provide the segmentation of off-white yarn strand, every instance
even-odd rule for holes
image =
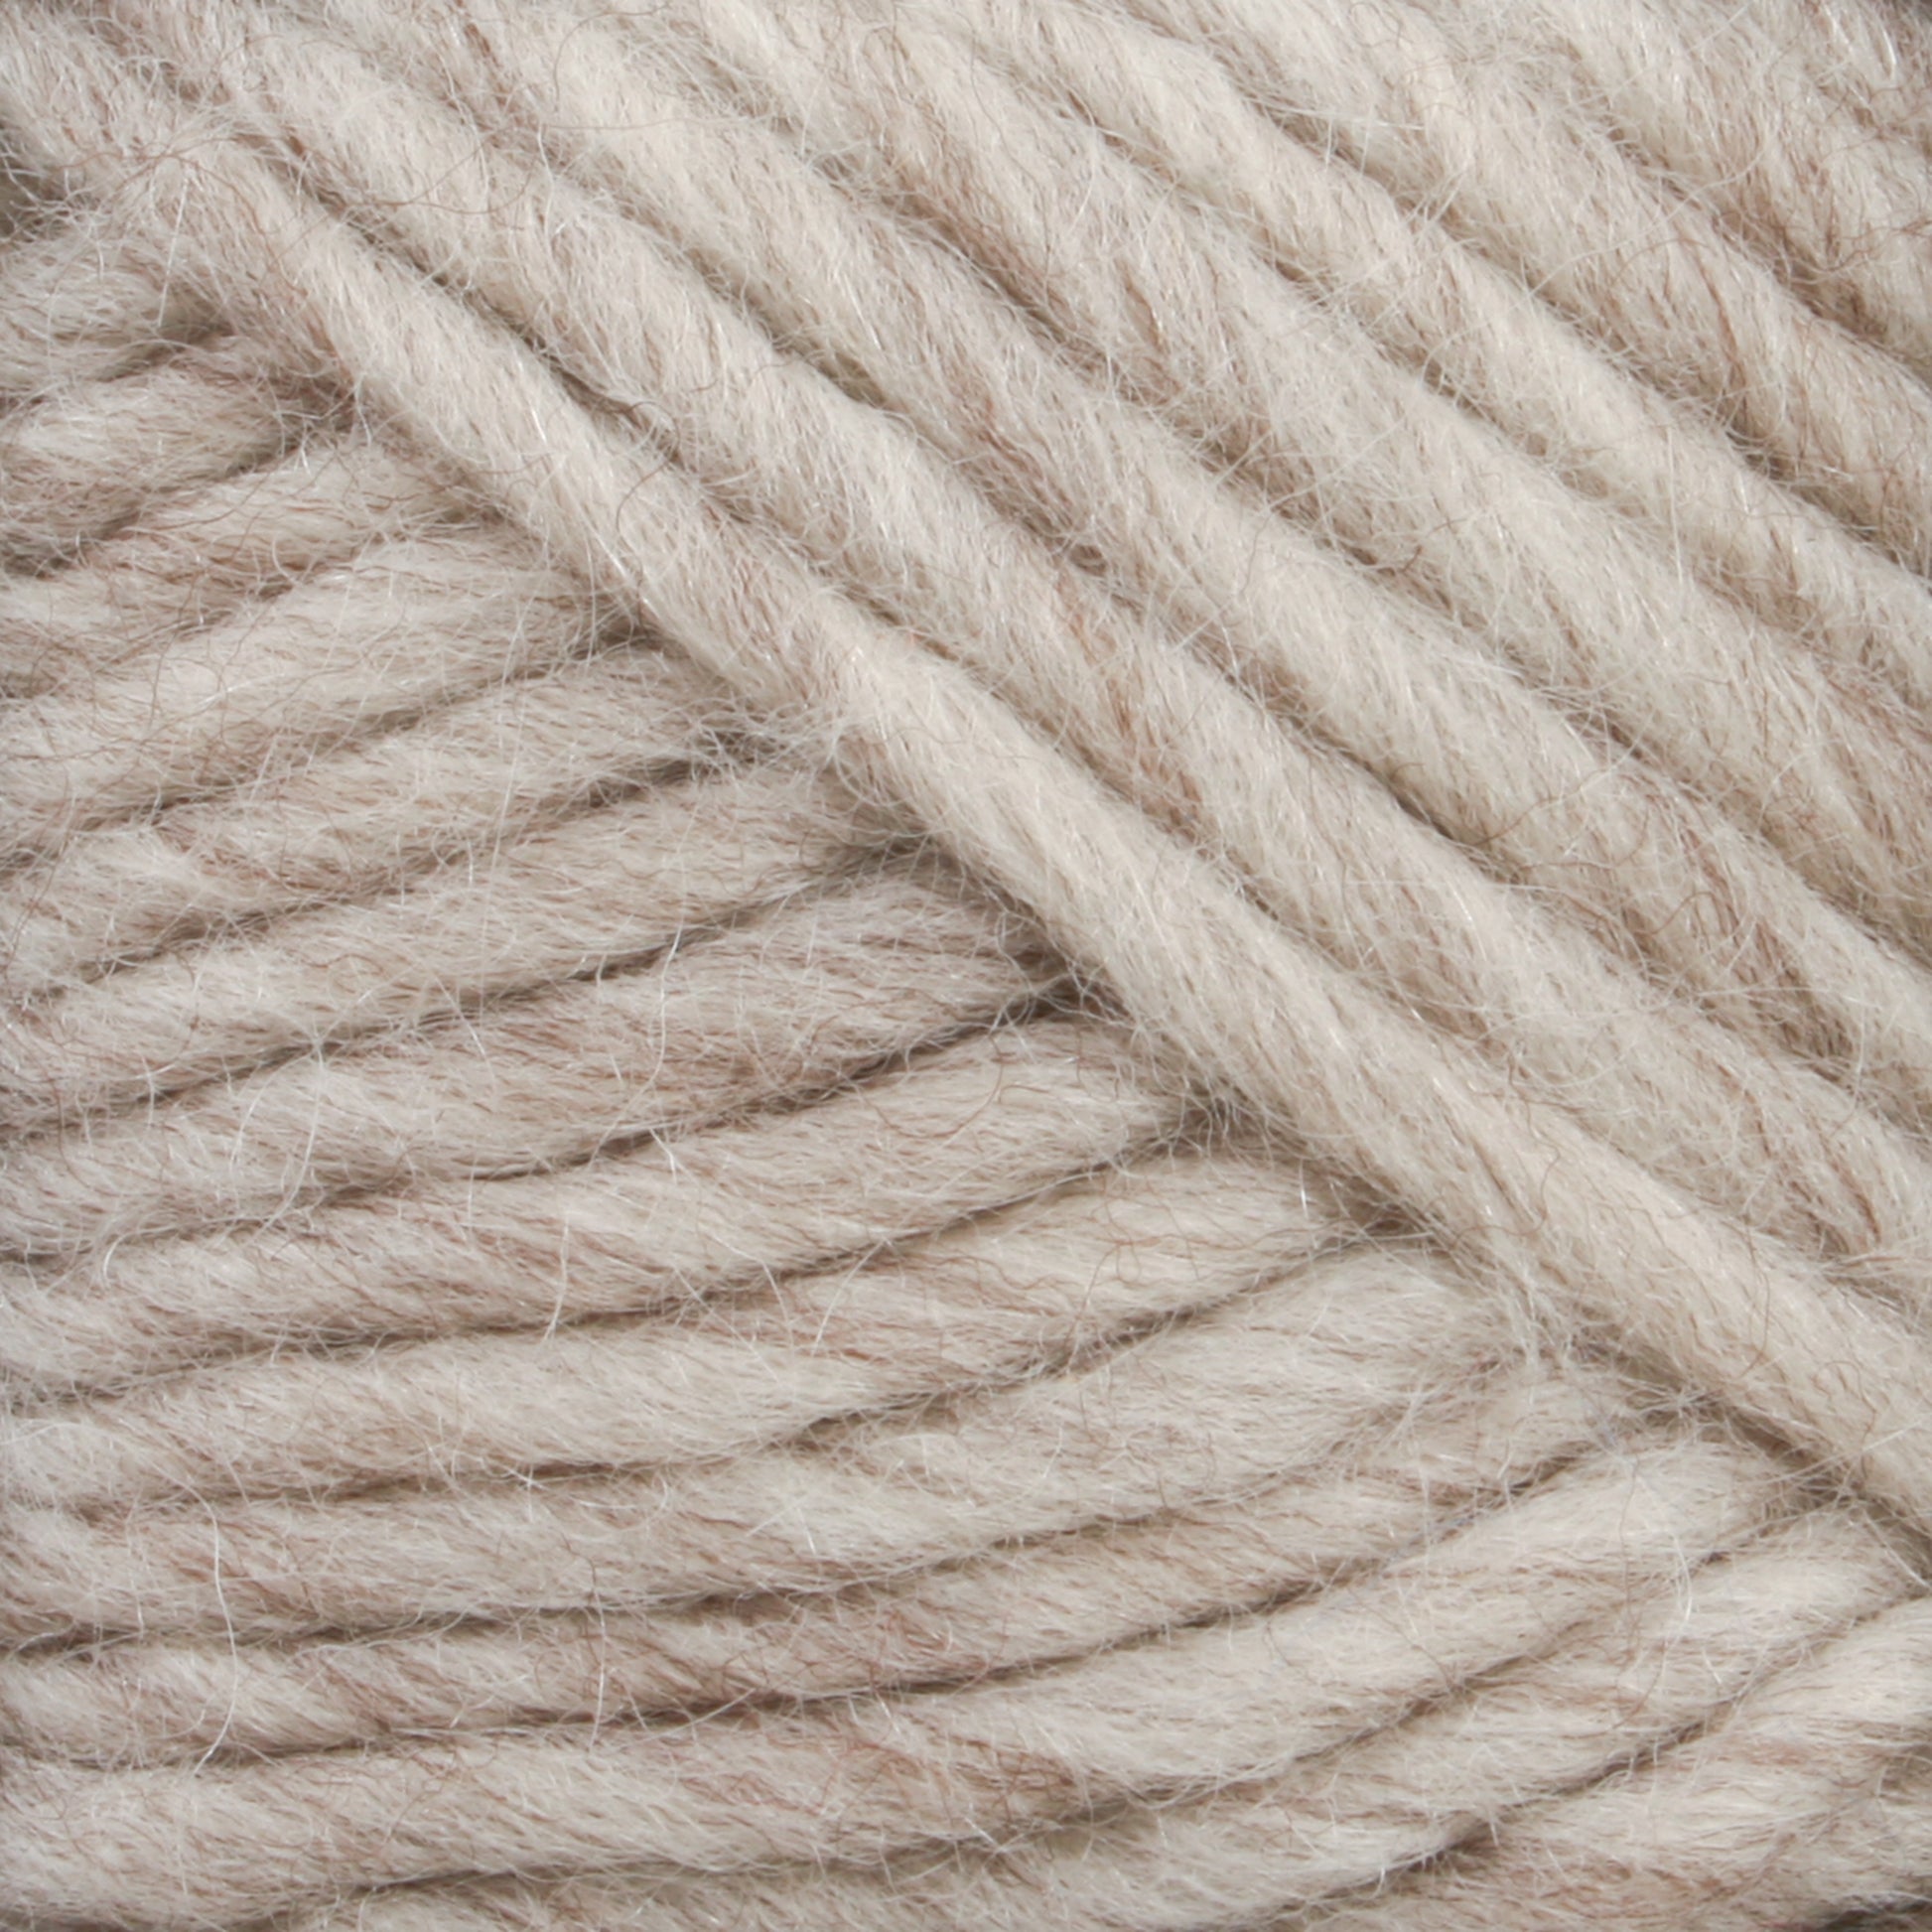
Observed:
[[[1454,1222],[1485,1268],[1514,1279],[1535,1271],[1652,1358],[1668,1361],[1917,1514],[1926,1510],[1920,1392],[1932,1370],[1913,1337],[1712,1223],[1690,1231],[1675,1192],[1605,1156],[1551,1110],[1524,1120],[1515,1101],[1486,1093],[1466,1061],[1373,1003],[1237,897],[1191,853],[1166,840],[954,672],[863,619],[816,602],[775,557],[755,559],[669,470],[638,473],[631,451],[583,412],[526,351],[334,231],[308,229],[302,282],[264,323],[285,330],[314,304],[396,410],[439,413],[432,440],[467,453],[566,554],[596,559],[708,662],[764,708],[798,714],[974,863],[1043,913],[1071,954],[1100,964],[1132,1007],[1187,1045],[1205,1071],[1303,1123],[1315,1143],[1409,1195],[1441,1202],[1447,1154],[1468,1207]],[[4,29],[16,72],[44,76],[43,98],[12,103],[24,126],[45,127],[54,100],[87,125],[81,152],[105,154],[145,129],[158,150],[183,146],[171,111],[142,95],[67,26],[49,18],[30,45],[12,21]],[[197,175],[218,168],[222,195],[193,194],[179,210],[214,255],[207,226],[236,219],[299,233],[284,188],[230,142],[197,146]],[[1339,1039],[1372,1041],[1385,1095],[1366,1126],[1360,1052],[1343,1071],[1322,1062]],[[552,468],[524,484],[509,452],[522,447],[532,415],[543,426]],[[719,570],[698,560],[730,536],[734,606],[718,610]],[[493,372],[487,387],[449,388],[449,368],[479,359]],[[1164,919],[1122,926],[1122,881]],[[1430,1113],[1405,1119],[1400,1142],[1388,1130],[1425,1095]],[[786,639],[782,651],[749,647],[752,635]]]
[[[1624,760],[1606,760],[1510,678],[1395,601],[1371,595],[1283,524],[1216,490],[1181,449],[1078,383],[941,253],[920,258],[932,300],[907,287],[877,230],[756,126],[718,127],[698,101],[665,92],[598,23],[549,22],[541,11],[517,18],[524,38],[498,26],[499,53],[515,85],[539,90],[565,122],[611,130],[584,163],[736,289],[751,288],[784,339],[812,349],[828,373],[853,365],[966,472],[998,482],[1001,500],[1061,545],[1085,546],[1104,531],[1109,571],[1148,571],[1138,595],[1206,642],[1224,633],[1239,677],[1283,701],[1374,769],[1420,813],[1554,894],[1616,950],[1640,947],[1718,1001],[1732,1025],[1773,1029],[1807,1057],[1854,1067],[1861,1090],[1922,1117],[1932,1082],[1932,1016],[1921,977],[1832,915],[1752,841]],[[932,399],[960,389],[985,397],[999,434],[974,440]],[[393,62],[420,52],[393,15],[357,19]],[[1508,759],[1449,759],[1444,748],[1485,742],[1492,732],[1511,744]],[[836,236],[838,274],[826,274],[821,251],[785,245],[787,234]],[[721,185],[740,184],[742,219],[724,220],[713,207]],[[486,104],[488,77],[463,69],[463,97],[480,112]],[[1290,654],[1281,647],[1282,610],[1307,614]],[[642,126],[622,126],[625,99],[657,109]],[[1117,477],[1158,479],[1158,490],[1108,490]],[[819,456],[810,465],[836,495],[843,474]],[[759,206],[784,208],[782,220],[756,219]],[[707,163],[700,185],[690,166],[692,147]],[[1025,394],[1028,409],[1001,408],[1008,394]],[[1148,495],[1172,508],[1150,517]]]
[[[0,17],[0,1920],[62,1932],[1877,1932],[1932,1899],[1932,33],[1905,0],[19,0]]]

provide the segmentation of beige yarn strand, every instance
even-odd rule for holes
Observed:
[[[1596,1776],[1765,1676],[1844,1623],[1885,1605],[1901,1585],[1896,1564],[1865,1526],[1827,1515],[1806,1517],[1656,1590],[1631,1611],[1584,1623],[1552,1647],[1378,1734],[1310,1758],[1276,1778],[1164,1807],[1147,1818],[1076,1828],[989,1861],[894,1866],[887,1875],[791,1872],[734,1881],[728,1907],[748,1929],[810,1923],[856,1928],[1062,1925],[1140,1932],[1189,1932],[1279,1910],[1284,1902],[1371,1884],[1479,1829],[1487,1804],[1506,1809],[1522,1789]],[[371,1893],[345,1909],[302,1916],[304,1930],[357,1923],[388,1931],[430,1923],[481,1927],[702,1926],[722,1894],[640,1873],[629,1877]],[[1309,1923],[1349,1923],[1347,1912],[1309,1914]]]
[[[1932,406],[1925,388],[1872,347],[1810,315],[1770,272],[1728,244],[1701,209],[1660,197],[1602,136],[1531,93],[1511,67],[1459,60],[1426,8],[1395,0],[1366,14],[1331,0],[1298,11],[1292,43],[1266,0],[1126,0],[1134,12],[1229,59],[1257,101],[1315,144],[1331,143],[1411,205],[1429,208],[1631,360],[1661,389],[1693,399],[1853,527],[1868,531],[1921,570],[1932,554],[1931,477],[1919,424]],[[1573,245],[1578,222],[1600,239],[1587,251]]]
[[[1179,427],[1365,557],[1483,628],[1528,673],[1560,695],[1572,693],[1693,787],[1728,801],[1828,892],[1867,878],[1872,915],[1913,929],[1922,863],[1872,811],[1903,812],[1928,775],[1928,746],[1919,719],[1834,685],[1823,667],[1779,654],[1715,599],[1699,599],[1671,567],[1457,412],[1244,253],[1221,250],[1165,198],[1148,193],[1094,132],[1030,113],[914,8],[893,9],[891,35],[832,33],[829,15],[785,13],[797,56],[782,60],[771,32],[754,28],[739,4],[704,7],[700,27],[750,64],[779,112],[806,117],[813,141],[854,156],[880,155],[865,184],[943,223],[1022,306],[1043,315],[1067,344],[1133,392],[1174,413]],[[1116,237],[1131,233],[1165,310],[1158,336],[1120,271]],[[805,100],[796,82],[806,73],[825,77]],[[1673,635],[1669,654],[1653,647],[1659,627]],[[1932,434],[1932,398],[1918,406]]]
[[[15,0],[0,25],[0,1921],[46,1932],[1887,1932],[1932,1901],[1932,33],[1904,0]]]
[[[830,373],[853,365],[964,469],[1000,480],[1002,498],[1059,543],[1085,547],[1104,531],[1109,570],[1151,569],[1143,596],[1205,641],[1225,631],[1239,676],[1284,700],[1377,771],[1413,808],[1556,894],[1616,950],[1636,943],[1718,1000],[1733,1025],[1777,1027],[1812,1061],[1824,1046],[1874,1099],[1894,1093],[1917,1120],[1932,1089],[1932,1016],[1922,979],[1831,914],[1757,846],[1624,761],[1606,761],[1515,682],[1388,598],[1372,597],[1275,518],[1243,512],[1180,452],[1078,383],[937,252],[917,259],[943,297],[914,303],[882,238],[757,127],[716,132],[700,102],[665,93],[655,77],[625,71],[625,50],[595,22],[545,31],[532,47],[497,29],[515,82],[541,91],[562,121],[611,131],[585,165],[674,233],[734,289],[752,285],[784,339],[815,345]],[[933,398],[961,389],[983,398],[1000,425],[996,439],[962,439],[958,417],[932,407]],[[360,21],[391,60],[408,61],[414,44],[389,11]],[[1511,744],[1508,760],[1450,759],[1446,750],[1494,735]],[[788,233],[838,235],[838,273],[827,274],[821,252],[783,246]],[[1107,495],[1108,478],[1157,478],[1167,516],[1149,516],[1146,488]],[[720,185],[745,182],[741,220],[722,221],[713,207]],[[1288,654],[1276,616],[1282,609],[1308,614]],[[487,75],[467,75],[465,103],[486,104]],[[640,127],[623,126],[626,99],[655,111]],[[783,220],[755,219],[758,205],[784,207]],[[1000,408],[1009,392],[1028,396],[1028,411]],[[689,165],[693,148],[705,162],[701,191]],[[1042,503],[1044,483],[1070,501]]]
[[[163,500],[283,453],[295,415],[265,378],[259,349],[250,343],[218,340],[189,347],[124,380],[83,380],[27,403],[0,421],[0,555],[13,565],[47,563],[120,527],[156,498]],[[130,471],[125,457],[130,446],[151,452],[149,462]]]
[[[597,1162],[481,1185],[416,1183],[398,1195],[334,1200],[263,1226],[95,1250],[59,1272],[1,1268],[0,1362],[24,1388],[112,1387],[234,1351],[547,1324],[677,1305],[703,1293],[827,1264],[1003,1205],[1159,1139],[1180,1126],[1180,1104],[1111,1027],[1051,1021],[974,1034],[808,1109],[694,1129],[672,1141],[603,1149]]]
[[[232,474],[207,486],[145,502],[133,520],[110,537],[86,547],[63,569],[34,576],[0,576],[0,675],[8,695],[31,696],[58,687],[83,685],[91,673],[287,588],[308,571],[348,564],[365,549],[384,556],[383,540],[425,534],[463,509],[425,471],[359,434],[337,436],[315,428],[281,461]],[[218,413],[202,416],[204,436],[220,433]],[[515,563],[515,543],[493,556]]]
[[[731,533],[665,469],[644,472],[516,345],[333,232],[310,229],[303,302],[319,301],[397,409],[439,409],[436,442],[464,448],[518,492],[517,508],[573,555],[603,550],[607,518],[618,517],[624,547],[607,560],[624,575],[655,557],[648,603],[676,633],[762,706],[803,714],[974,862],[1043,912],[1070,952],[1099,962],[1131,1006],[1185,1043],[1204,1068],[1300,1123],[1315,1145],[1404,1192],[1441,1202],[1446,1153],[1467,1206],[1453,1221],[1485,1265],[1512,1277],[1536,1268],[1649,1354],[1678,1364],[1754,1415],[1843,1463],[1914,1513],[1925,1509],[1922,1390],[1932,1366],[1909,1335],[1832,1296],[1714,1225],[1693,1232],[1674,1193],[1599,1154],[1551,1112],[1523,1122],[1513,1101],[1480,1092],[1465,1061],[1377,1008],[1230,894],[1192,854],[1163,840],[959,676],[865,621],[811,602],[778,561],[739,553],[733,605],[715,612],[718,573],[697,561]],[[279,184],[232,145],[198,150],[203,180],[220,158],[221,197],[204,187],[181,218],[228,222],[248,199],[252,222],[295,233]],[[145,112],[122,79],[50,22],[33,49],[6,25],[17,72],[34,72],[54,42],[117,103],[107,123],[89,129],[90,146],[133,136]],[[1365,1063],[1352,1051],[1346,1073],[1322,1061],[1342,1039],[1385,1042],[1374,1057],[1387,1088],[1369,1135],[1357,1113]],[[544,428],[552,469],[523,498],[510,458],[532,413]],[[448,368],[476,356],[494,372],[486,390],[450,391]],[[1159,920],[1121,924],[1121,881]],[[1421,1095],[1432,1103],[1392,1137],[1388,1126]],[[752,634],[785,637],[783,653],[749,648]],[[1163,937],[1181,928],[1193,935],[1183,950]],[[90,1239],[114,1223],[90,1215]],[[94,111],[69,89],[69,110]]]
[[[1077,1654],[1212,1614],[1266,1603],[1391,1556],[1573,1458],[1595,1440],[1613,1392],[1582,1380],[1529,1373],[1484,1386],[1473,1401],[1418,1416],[1332,1467],[1130,1521],[1099,1524],[896,1580],[813,1596],[660,1607],[637,1614],[601,1605],[488,1624],[279,1647],[188,1639],[121,1640],[88,1649],[23,1653],[0,1671],[0,1735],[43,1754],[103,1762],[302,1749],[543,1721],[597,1723],[765,1699],[841,1696],[902,1684],[947,1685]]]
[[[921,1829],[963,1837],[1072,1796],[1133,1787],[1144,1742],[1077,1715],[1111,1710],[1170,1731],[1174,1743],[1157,1754],[1175,1780],[1237,1776],[1349,1735],[1377,1708],[1395,1713],[1453,1677],[1544,1644],[1626,1588],[1634,1567],[1675,1565],[1683,1536],[1737,1535],[1760,1506],[1731,1458],[1689,1446],[1662,1446],[1636,1464],[1585,1468],[1516,1508],[1484,1518],[1426,1558],[1432,1581],[1423,1627],[1377,1614],[1377,1596],[1403,1595],[1400,1572],[1253,1623],[1185,1631],[1159,1641],[1160,1675],[1133,1649],[1098,1655],[1012,1688],[997,1684],[920,1707],[862,1704],[819,1717],[755,1719],[726,1732],[690,1731],[656,1762],[645,1738],[572,1750],[561,1740],[490,1739],[345,1767],[327,1758],[209,1776],[193,1787],[176,1771],[102,1773],[14,1764],[10,1781],[17,1818],[55,1807],[91,1858],[44,1871],[30,1862],[0,1881],[10,1906],[75,1917],[120,1914],[136,1925],[173,1925],[272,1908],[331,1870],[372,1882],[432,1876],[453,1832],[475,1836],[484,1864],[567,1863],[612,1854],[605,1827],[626,1820],[627,1855],[730,1867],[761,1855],[877,1857]],[[156,1899],[123,1876],[131,1827],[142,1814],[199,1846],[193,1869],[178,1867],[173,1899]],[[297,1805],[318,1824],[306,1852],[272,1868],[240,1857],[245,1842],[289,1842],[276,1814]],[[1491,1594],[1497,1564],[1564,1576],[1568,1588]],[[1285,1654],[1305,1656],[1291,1695],[1280,1677]],[[1288,1646],[1297,1619],[1321,1639]],[[1597,1540],[1607,1515],[1619,1526],[1606,1547]]]
[[[46,996],[166,947],[309,905],[369,896],[455,860],[721,758],[720,733],[731,725],[725,693],[684,659],[619,642],[615,648],[440,706],[411,729],[355,739],[224,795],[189,800],[158,816],[90,829],[54,856],[0,879],[0,923],[10,951],[9,985],[20,1000]]]

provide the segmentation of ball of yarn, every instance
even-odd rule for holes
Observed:
[[[0,1920],[75,1932],[1683,1932],[1902,1926],[1932,1890],[1932,26],[1899,0],[21,0],[0,15]]]

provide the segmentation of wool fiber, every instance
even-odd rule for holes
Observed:
[[[1898,0],[13,0],[0,32],[0,1926],[56,1932],[1888,1932],[1932,1921],[1932,28]]]

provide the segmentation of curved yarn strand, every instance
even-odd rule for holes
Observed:
[[[1096,1525],[843,1591],[621,1611],[602,1604],[490,1624],[285,1646],[187,1639],[120,1640],[88,1649],[24,1653],[0,1667],[0,1735],[41,1755],[111,1765],[235,1753],[273,1754],[453,1730],[626,1718],[982,1680],[1287,1596],[1400,1553],[1572,1459],[1597,1442],[1614,1390],[1533,1371],[1483,1388],[1474,1401],[1415,1416],[1332,1466],[1130,1521]]]
[[[764,345],[710,298],[555,183],[526,221],[515,181],[477,162],[468,132],[416,110],[410,164],[361,187],[384,207],[431,210],[399,217],[427,268],[459,244],[446,214],[466,193],[489,208],[507,274],[484,265],[480,289],[534,331],[548,315],[612,318],[570,333],[573,371],[586,381],[675,395],[756,397],[757,418],[720,423],[714,409],[679,440],[704,479],[769,478],[786,495],[757,484],[758,503],[874,599],[981,660],[984,675],[1041,721],[1064,716],[1066,739],[1153,812],[1173,816],[1170,793],[1193,802],[1192,830],[1227,850],[1271,904],[1372,982],[1394,969],[1393,990],[1458,1030],[1476,1015],[1570,1011],[1629,1016],[1598,1047],[1537,1035],[1512,1044],[1512,1063],[1639,1161],[1697,1182],[1729,1210],[1762,1213],[1768,1176],[1736,1168],[1755,1127],[1741,1106],[1665,1138],[1657,1093],[1670,1083],[1684,1112],[1729,1090],[1766,1114],[1787,1100],[1791,1135],[1831,1141],[1835,1156],[1808,1164],[1810,1173],[1859,1172],[1846,1202],[1825,1214],[1841,1250],[1932,1254],[1932,1231],[1912,1225],[1910,1203],[1932,1197],[1932,1175],[1877,1134],[1857,1148],[1836,1095],[1739,1060],[1714,1028],[1687,1041],[1681,1028],[1648,1027],[1645,990],[1604,981],[1593,950],[1537,929],[1535,906],[1497,891],[1419,830],[1365,777],[1270,736],[1260,714],[1207,672],[1125,631],[1103,607],[1003,537],[991,515],[873,414],[809,379],[785,405]],[[289,55],[277,84],[333,85],[333,95],[295,118],[310,166],[322,168],[363,114],[411,119],[407,96],[383,94],[378,77],[321,51]],[[86,1065],[85,1005],[71,1000],[52,1020],[67,1060]],[[98,1004],[131,1029],[149,1011],[140,979],[105,990]],[[873,500],[900,508],[885,529],[855,500],[851,480],[888,475],[897,486]],[[1071,678],[1107,677],[1119,698],[1090,726]],[[196,1005],[217,997],[224,961],[182,962]],[[1397,854],[1388,887],[1352,864],[1364,836]],[[1813,1204],[1764,1216],[1763,1224],[1801,1241],[1812,1237]],[[161,1079],[152,1021],[127,1092]],[[619,291],[665,282],[664,323]],[[270,971],[252,951],[231,969],[251,988]],[[691,316],[705,317],[714,354],[693,356]],[[1617,1084],[1629,1064],[1651,1069],[1641,1093]],[[1416,966],[1403,936],[1421,927],[1431,936]],[[1038,643],[1065,636],[1076,646],[1051,663]],[[868,435],[850,465],[823,461]],[[1723,1147],[1724,1160],[1700,1173],[1700,1150]],[[572,228],[584,239],[563,250],[548,237]],[[585,283],[588,262],[608,270],[609,283]],[[842,524],[852,532],[827,555],[825,538]],[[1143,752],[1151,733],[1162,748],[1158,766]]]
[[[1185,1105],[1117,1027],[1063,1018],[970,1033],[796,1111],[773,1110],[601,1152],[596,1161],[518,1177],[412,1186],[389,1195],[338,1198],[268,1224],[97,1249],[59,1269],[0,1265],[0,1364],[24,1394],[118,1388],[224,1356],[558,1323],[676,1307],[697,1296],[841,1262],[1025,1196],[1167,1140],[1182,1129]],[[1319,1181],[1285,1181],[1287,1199]]]
[[[1043,919],[1069,955],[1101,968],[1132,1011],[1184,1047],[1204,1073],[1297,1125],[1312,1146],[1442,1215],[1446,1191],[1461,1203],[1444,1228],[1482,1273],[1606,1324],[1643,1360],[1666,1363],[1917,1517],[1927,1511],[1924,1348],[1895,1323],[1837,1295],[1794,1258],[1767,1255],[1728,1225],[1687,1222],[1677,1192],[1598,1149],[1559,1114],[1495,1092],[1468,1059],[1361,991],[1232,892],[1218,870],[1119,802],[959,672],[856,611],[828,606],[780,555],[751,544],[666,467],[639,468],[634,448],[586,412],[526,348],[338,231],[304,227],[279,180],[232,140],[198,141],[194,177],[158,172],[186,195],[176,216],[207,251],[229,224],[303,236],[279,265],[294,281],[275,304],[258,288],[234,291],[271,330],[318,331],[435,445],[488,475],[518,516],[626,594],[759,708],[793,717],[866,787],[877,786]],[[10,103],[25,126],[48,128],[58,106],[86,127],[78,152],[104,156],[131,140],[179,153],[175,113],[52,16],[29,45],[14,22],[0,24],[16,72],[43,76],[42,99]],[[531,423],[541,424],[549,466],[537,477],[515,462]],[[488,382],[451,387],[452,366],[488,368]],[[1122,916],[1124,881],[1132,903],[1163,908],[1159,921]],[[1372,1056],[1332,1060],[1341,1040],[1379,1043]],[[73,160],[74,131],[42,136]],[[729,576],[705,558],[729,540]]]
[[[1284,1763],[1354,1733],[1377,1710],[1394,1716],[1455,1678],[1543,1647],[1626,1589],[1633,1572],[1675,1567],[1683,1537],[1741,1536],[1765,1498],[1738,1485],[1735,1459],[1693,1445],[1662,1445],[1649,1456],[1581,1467],[1518,1506],[1483,1517],[1424,1557],[1432,1587],[1418,1594],[1400,1568],[1268,1616],[1188,1630],[1059,1667],[1012,1686],[997,1682],[941,1701],[869,1701],[799,1717],[758,1714],[726,1729],[606,1739],[592,1749],[510,1736],[454,1742],[415,1756],[309,1760],[209,1774],[193,1786],[174,1769],[106,1773],[14,1762],[6,1802],[21,1827],[58,1808],[69,1852],[17,1865],[0,1883],[10,1907],[160,1927],[275,1909],[330,1881],[389,1882],[435,1876],[454,1845],[471,1840],[473,1869],[611,1859],[611,1829],[621,1818],[630,1861],[674,1859],[723,1869],[773,1856],[875,1861],[919,1833],[960,1838],[1144,1786],[1152,1763],[1168,1789]],[[175,1867],[166,1897],[134,1892],[105,1852],[144,1819],[200,1854]],[[313,1821],[306,1848],[271,1866],[238,1857],[243,1842],[286,1842],[278,1816],[292,1805]],[[1137,1711],[1159,1743],[1080,1722],[1081,1710]],[[1490,1593],[1497,1563],[1565,1582],[1518,1595]]]
[[[1932,31],[1905,0],[18,0],[0,9],[0,1921],[64,1932],[1881,1932],[1932,1894]]]
[[[1200,1932],[1351,1887],[1390,1883],[1392,1874],[1480,1831],[1489,1808],[1506,1813],[1522,1790],[1595,1778],[1700,1722],[1853,1620],[1888,1606],[1901,1586],[1895,1558],[1857,1520],[1807,1515],[1653,1590],[1638,1603],[1576,1627],[1545,1652],[1505,1666],[1401,1723],[1311,1757],[1275,1776],[1132,1818],[1106,1819],[1009,1847],[996,1859],[903,1861],[885,1871],[783,1869],[700,1886],[642,1874],[384,1891],[290,1918],[289,1932],[361,1924],[386,1932],[427,1924],[546,1932],[642,1925],[697,1930],[727,1897],[737,1924],[766,1932],[807,1921],[875,1932],[1049,1924],[1119,1932]],[[1290,1925],[1349,1923],[1320,1911],[1288,1915]]]

